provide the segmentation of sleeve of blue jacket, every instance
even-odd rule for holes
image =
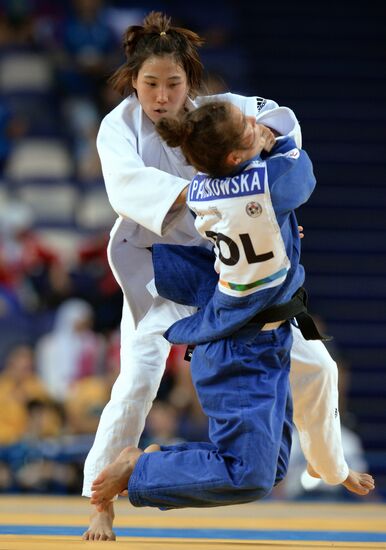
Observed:
[[[218,275],[214,269],[215,256],[214,252],[203,247],[197,246],[162,244],[153,244],[152,251],[155,280],[155,285],[160,296],[181,304],[199,307],[204,307],[213,294],[218,281]]]
[[[272,201],[276,214],[284,214],[296,209],[307,201],[314,189],[316,182],[313,170],[313,165],[308,155],[304,150],[298,149],[293,138],[278,138],[275,146],[271,152],[266,158],[268,178]]]

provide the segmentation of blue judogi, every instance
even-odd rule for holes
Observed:
[[[136,506],[154,506],[164,509],[192,506],[214,506],[247,502],[261,498],[269,493],[274,485],[285,476],[291,445],[292,406],[289,385],[290,351],[292,344],[292,335],[289,320],[274,330],[260,330],[261,326],[250,322],[256,313],[269,306],[286,302],[303,282],[304,272],[299,262],[300,245],[296,218],[292,210],[309,198],[315,184],[311,163],[306,152],[297,150],[291,139],[282,139],[266,160],[257,159],[252,168],[265,171],[256,199],[245,176],[243,191],[251,219],[263,204],[262,211],[269,214],[274,252],[273,272],[280,276],[269,277],[269,267],[263,265],[264,277],[256,281],[260,266],[251,265],[251,283],[245,276],[245,270],[230,269],[219,277],[213,269],[214,254],[201,248],[167,245],[154,245],[153,252],[156,288],[161,295],[180,303],[198,306],[197,314],[177,322],[167,331],[166,336],[171,342],[196,344],[191,363],[192,379],[203,409],[209,420],[209,435],[211,443],[187,443],[163,448],[162,452],[141,455],[130,479],[128,488],[131,503]],[[201,180],[205,186],[200,195],[204,203],[196,214],[204,219],[204,211],[216,214],[212,218],[230,226],[222,201],[232,199],[219,192],[220,187],[231,193],[232,188],[216,184],[215,206],[210,191],[211,182]],[[236,276],[241,278],[241,283],[228,280]],[[280,228],[280,236],[275,235],[276,225]],[[247,175],[256,179],[256,172]],[[224,254],[220,249],[216,258]],[[224,258],[230,264],[234,259]],[[239,181],[236,176],[234,190]],[[279,269],[277,258],[281,254]],[[246,235],[244,225],[241,235]],[[270,209],[272,205],[275,219]]]

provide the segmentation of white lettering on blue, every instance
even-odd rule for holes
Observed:
[[[250,169],[231,177],[217,178],[211,178],[202,174],[197,175],[190,184],[189,193],[189,197],[190,201],[194,201],[211,200],[217,198],[227,198],[237,196],[251,195],[264,192],[265,167],[259,167]]]

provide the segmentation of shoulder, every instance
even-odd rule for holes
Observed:
[[[141,108],[137,98],[134,94],[132,94],[124,99],[102,119],[101,126],[113,126],[115,125],[130,126],[138,115]]]
[[[102,119],[98,134],[98,139],[107,135],[120,133],[118,134],[128,136],[136,134],[139,122],[141,107],[135,95],[131,95],[122,101]]]

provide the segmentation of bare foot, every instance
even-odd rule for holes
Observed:
[[[114,518],[114,511],[113,502],[109,502],[104,510],[100,512],[95,508],[90,517],[89,529],[83,534],[82,539],[87,540],[114,541],[117,539],[112,529]]]
[[[375,488],[374,478],[370,474],[356,472],[350,469],[349,474],[345,481],[342,484],[346,489],[350,491],[359,495],[366,495]]]
[[[161,447],[157,444],[150,444],[149,446],[144,449],[144,453],[152,453],[157,451],[161,451]],[[119,496],[127,497],[128,495],[128,490],[126,489],[119,493]]]
[[[128,482],[136,464],[143,451],[136,447],[125,447],[118,456],[115,461],[104,468],[94,481],[92,485],[92,489],[91,504],[96,505],[98,511],[102,511],[106,509],[112,498],[116,495],[122,492],[127,488]]]

